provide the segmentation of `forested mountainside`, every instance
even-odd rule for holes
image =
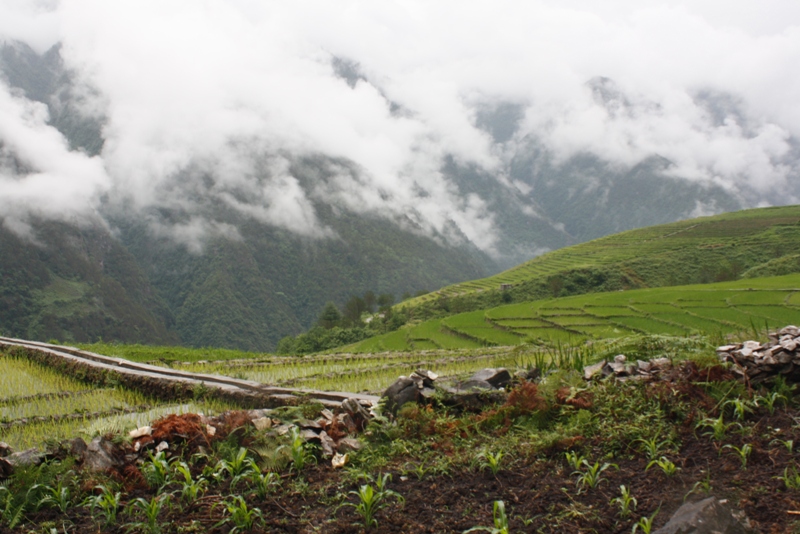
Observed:
[[[479,206],[487,216],[484,232],[465,233],[459,221],[451,220],[432,231],[414,210],[398,213],[356,209],[331,193],[344,174],[357,183],[362,171],[356,163],[311,151],[303,155],[281,154],[293,188],[274,194],[300,192],[321,231],[311,235],[245,210],[255,211],[246,192],[238,190],[211,197],[221,187],[213,171],[185,169],[178,171],[162,192],[179,197],[168,204],[132,208],[128,198],[114,190],[98,198],[95,222],[65,218],[56,224],[34,216],[26,233],[2,226],[3,333],[31,338],[88,341],[100,339],[271,350],[282,337],[300,332],[311,326],[326,302],[344,303],[350,296],[370,291],[401,296],[498,273],[542,253],[619,231],[743,207],[742,196],[722,187],[675,177],[670,161],[655,155],[631,166],[622,166],[589,153],[559,159],[536,134],[516,135],[524,111],[518,105],[500,102],[482,107],[476,115],[476,126],[489,133],[499,149],[512,150],[506,169],[491,171],[445,156],[439,171],[465,207]],[[71,150],[102,158],[107,140],[106,119],[76,73],[65,66],[59,45],[40,55],[23,43],[9,42],[0,49],[0,72],[17,97],[46,105],[50,125],[60,131]],[[600,106],[617,106],[623,100],[609,79],[587,81]],[[3,164],[19,176],[31,171],[25,158],[0,141]],[[254,149],[258,180],[270,180],[270,147]],[[418,185],[420,199],[426,198],[425,185]],[[202,229],[206,234],[201,241],[193,238]]]

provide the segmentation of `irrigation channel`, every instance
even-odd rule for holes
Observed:
[[[265,408],[299,404],[303,402],[318,402],[328,407],[338,407],[346,399],[353,399],[364,405],[376,404],[379,397],[364,394],[277,387],[254,381],[216,375],[202,374],[181,371],[105,356],[71,347],[4,337],[0,337],[0,348],[22,350],[31,358],[56,367],[69,370],[78,369],[89,374],[106,375],[115,374],[121,384],[150,393],[162,392],[165,397],[175,392],[205,391],[246,405]]]

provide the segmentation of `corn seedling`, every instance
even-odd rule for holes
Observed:
[[[155,489],[159,492],[167,485],[171,482],[171,467],[163,452],[159,452],[156,454],[149,453],[149,460],[142,465],[142,473],[150,488]]]
[[[704,479],[696,482],[695,483],[692,488],[684,497],[684,501],[693,493],[697,493],[701,491],[706,494],[710,494],[712,489],[711,480],[711,474],[710,470],[707,470]]]
[[[386,488],[386,484],[392,477],[388,474],[383,474],[378,477],[375,488],[368,484],[361,485],[358,491],[351,491],[350,494],[358,497],[359,501],[356,503],[345,503],[345,506],[350,506],[354,507],[357,514],[362,518],[365,528],[369,530],[373,527],[377,527],[378,523],[375,514],[387,504],[386,501],[388,497],[393,497],[402,504],[405,500],[400,494],[392,490]]]
[[[585,467],[585,471],[578,470],[572,473],[579,475],[576,481],[576,485],[580,488],[578,493],[587,487],[592,489],[607,480],[601,476],[603,472],[612,467],[618,468],[617,464],[605,463],[601,465],[598,461],[591,465],[587,460],[583,460],[583,466]]]
[[[697,427],[707,428],[711,429],[703,434],[711,437],[716,441],[722,441],[726,436],[727,431],[734,425],[741,427],[740,423],[725,423],[723,414],[720,414],[718,418],[708,418],[704,419],[698,423]]]
[[[269,494],[273,493],[276,487],[280,486],[280,479],[276,473],[272,472],[262,473],[259,471],[251,477],[252,487],[255,491],[256,495],[261,499],[265,499]]]
[[[227,512],[227,516],[214,526],[218,527],[228,523],[234,524],[232,528],[229,532],[232,534],[250,531],[259,523],[263,522],[263,515],[260,509],[256,507],[248,507],[247,503],[243,497],[239,495],[233,495],[228,499],[217,504],[222,504],[225,508]]]
[[[642,448],[646,455],[648,460],[652,461],[657,459],[662,456],[664,451],[668,450],[673,443],[669,440],[663,440],[659,442],[656,437],[654,437],[648,440],[642,438],[635,441],[642,443]]]
[[[463,532],[463,534],[471,532],[483,531],[488,532],[491,534],[510,534],[508,518],[505,509],[504,501],[500,500],[493,502],[493,527],[484,527],[480,526],[471,528]]]
[[[503,452],[499,451],[495,454],[484,450],[479,456],[481,470],[489,469],[493,475],[497,475],[501,466],[501,461],[504,456]]]
[[[43,493],[43,497],[40,498],[37,504],[37,508],[42,507],[49,507],[58,509],[62,513],[66,513],[68,509],[72,506],[73,498],[71,488],[71,477],[74,473],[70,471],[64,476],[57,481],[55,486],[39,485],[35,485],[32,489],[38,489]]]
[[[790,473],[789,467],[785,467],[783,476],[775,477],[784,483],[787,489],[792,490],[796,490],[800,489],[800,474],[797,470],[796,467],[792,466]]]
[[[170,499],[170,494],[161,494],[153,497],[149,500],[141,497],[134,500],[126,507],[126,513],[132,516],[136,515],[141,516],[142,520],[128,524],[126,527],[129,531],[142,532],[150,534],[159,534],[161,531],[161,525],[157,519],[164,507],[169,505]]]
[[[787,400],[786,396],[775,391],[773,391],[763,396],[757,396],[754,400],[754,405],[764,405],[770,415],[774,414],[776,403],[786,404]]]
[[[738,421],[742,421],[745,419],[746,415],[753,412],[753,404],[745,399],[737,398],[726,401],[723,405],[723,407],[727,406],[731,406],[733,415]]]
[[[637,523],[633,526],[632,530],[632,534],[634,534],[640,529],[645,534],[650,534],[652,530],[655,517],[659,513],[660,509],[659,507],[652,515],[648,517],[641,517]]]
[[[292,461],[292,468],[299,472],[303,470],[308,463],[317,461],[311,449],[300,434],[298,427],[292,427],[291,434],[291,441],[288,447],[289,449]],[[287,447],[286,445],[282,445],[279,450]]]
[[[248,453],[247,448],[241,447],[236,451],[231,451],[230,456],[226,459],[219,460],[215,469],[215,475],[219,480],[224,475],[230,476],[231,480],[230,484],[232,488],[237,485],[239,481],[250,476],[259,470],[257,466],[253,460],[247,457]]]
[[[746,469],[748,459],[753,449],[751,444],[745,444],[741,447],[737,447],[731,444],[729,444],[722,447],[733,449],[737,454],[741,462],[741,468]]]
[[[101,516],[105,526],[112,526],[116,521],[117,515],[121,499],[121,492],[114,492],[106,486],[100,485],[96,487],[102,492],[100,494],[87,497],[83,504],[85,507],[89,508],[92,518],[96,520],[97,516]]]
[[[661,456],[660,458],[650,461],[647,465],[646,470],[648,470],[655,465],[661,468],[666,476],[670,477],[676,474],[679,469],[673,462],[664,456]]]
[[[619,517],[626,520],[631,514],[631,512],[636,510],[638,503],[637,499],[631,495],[630,489],[624,485],[620,485],[620,496],[611,500],[611,505],[616,504],[619,508]]]
[[[208,485],[208,480],[204,478],[193,479],[189,466],[184,462],[179,462],[175,467],[175,472],[178,474],[179,492],[183,500],[187,502],[192,502],[204,494]]]
[[[586,457],[579,454],[575,451],[565,451],[565,457],[569,466],[575,471],[578,471],[583,463],[587,461]]]
[[[789,439],[790,440],[785,440],[775,439],[770,442],[770,445],[776,444],[783,445],[790,454],[793,452],[793,440]]]

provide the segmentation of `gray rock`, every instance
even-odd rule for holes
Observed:
[[[595,364],[584,367],[584,377],[587,381],[591,379],[602,372],[607,362],[604,360]]]
[[[67,442],[69,446],[70,455],[76,458],[80,462],[84,461],[85,455],[88,447],[85,441],[82,438],[78,437]]]
[[[400,407],[409,402],[419,402],[421,395],[420,388],[414,380],[406,377],[400,377],[391,385],[386,389],[382,396],[386,401],[385,405],[387,410],[391,413],[396,414]]]
[[[334,448],[336,445],[333,439],[323,430],[318,436],[320,441],[322,453],[324,457],[332,457],[334,454]]]
[[[100,437],[95,437],[88,445],[84,455],[84,466],[93,471],[105,471],[117,468],[122,465],[122,461],[117,458],[116,447],[113,443]]]
[[[354,438],[345,437],[340,440],[337,445],[337,449],[339,453],[343,454],[348,452],[357,451],[361,449],[362,445],[360,441]]]
[[[0,457],[6,457],[13,453],[13,449],[6,443],[4,442],[0,442]]]
[[[788,325],[780,330],[779,333],[781,335],[790,335],[794,337],[797,337],[800,333],[800,329],[796,326],[792,325]]]
[[[504,387],[509,384],[511,380],[511,376],[508,370],[504,368],[488,368],[476,372],[470,379],[470,381],[484,381],[489,383],[493,387],[499,389]]]
[[[29,465],[40,465],[44,460],[47,455],[36,448],[32,448],[30,449],[10,454],[4,459],[10,464],[15,467]]]
[[[714,496],[698,502],[684,504],[673,514],[668,523],[656,531],[655,534],[749,534],[754,532],[746,519],[740,520],[727,505],[719,501]]]

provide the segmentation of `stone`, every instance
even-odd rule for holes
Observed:
[[[323,457],[332,457],[334,454],[334,447],[336,447],[336,443],[324,430],[319,433],[319,438],[322,451]]]
[[[336,469],[344,467],[347,463],[350,457],[346,454],[342,454],[336,453],[333,457],[331,461],[332,467]]]
[[[272,422],[271,418],[267,417],[262,417],[252,420],[253,424],[257,430],[261,431],[269,429],[272,427]]]
[[[601,373],[607,362],[605,360],[589,366],[584,367],[583,371],[584,373],[584,377],[586,380],[590,380],[597,375]]]
[[[146,436],[150,436],[152,433],[152,426],[145,426],[133,430],[129,432],[129,436],[131,439],[135,439]]]
[[[627,361],[627,357],[623,354],[619,354],[614,357],[614,362],[617,363],[624,363]]]
[[[724,352],[726,353],[731,352],[741,347],[737,344],[734,345],[729,345],[721,346],[716,349],[717,352]]]
[[[208,436],[213,437],[216,433],[216,427],[208,424],[206,426],[206,432]]]
[[[122,463],[117,457],[117,452],[116,447],[113,443],[98,436],[93,439],[87,446],[87,450],[84,454],[84,466],[94,471],[105,471],[121,467]]]
[[[169,449],[169,444],[165,441],[161,441],[156,447],[155,449],[157,453],[162,452],[163,452]]]
[[[316,421],[305,419],[300,419],[295,422],[297,426],[304,429],[321,430],[322,426]]]
[[[360,441],[354,438],[349,438],[347,437],[340,440],[337,445],[337,449],[340,453],[344,453],[356,451],[360,450],[363,447]]]
[[[781,335],[790,335],[794,337],[796,337],[800,335],[800,329],[796,326],[792,325],[788,325],[780,330],[778,333]]]
[[[8,444],[4,442],[0,442],[0,457],[6,457],[13,453],[13,449]]]
[[[88,447],[85,441],[81,437],[77,437],[73,439],[66,442],[69,444],[69,451],[70,455],[74,457],[79,461],[83,461]]]
[[[387,410],[392,414],[396,414],[400,407],[407,403],[412,402],[417,403],[421,398],[420,389],[415,381],[407,377],[400,377],[386,389],[382,396],[386,400],[385,405]]]
[[[754,532],[746,519],[742,520],[733,513],[729,507],[712,496],[699,502],[684,504],[675,512],[666,525],[657,530],[654,534],[749,534]]]
[[[326,419],[330,422],[333,422],[334,418],[334,416],[333,412],[328,409],[324,409],[319,413]]]
[[[484,381],[489,383],[493,387],[499,389],[503,388],[511,382],[511,376],[508,370],[504,368],[487,368],[474,373],[470,379],[470,381]]]
[[[757,341],[748,340],[743,343],[743,348],[749,349],[752,351],[756,351],[760,349],[761,347],[761,343]]]
[[[47,455],[36,448],[32,448],[11,454],[4,458],[8,463],[15,467],[29,465],[40,465],[44,460]]]
[[[797,349],[798,345],[797,341],[793,340],[795,339],[790,338],[789,340],[783,341],[783,339],[780,343],[780,346],[787,351],[793,352]]]
[[[319,441],[320,439],[319,434],[313,430],[309,429],[302,429],[299,433],[300,437],[301,437],[306,441]]]

